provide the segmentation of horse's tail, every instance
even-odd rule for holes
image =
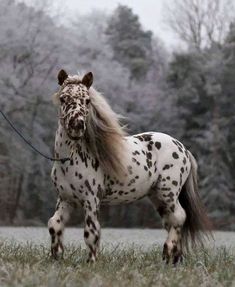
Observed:
[[[191,168],[190,173],[183,187],[179,196],[179,201],[186,213],[186,220],[183,226],[182,235],[182,239],[183,247],[184,245],[188,251],[189,246],[190,238],[191,240],[192,247],[194,247],[198,244],[203,245],[203,241],[204,237],[212,237],[211,229],[212,231],[212,226],[210,221],[205,210],[205,208],[199,196],[198,190],[197,179],[197,162],[193,156],[189,151],[189,155],[191,164]]]

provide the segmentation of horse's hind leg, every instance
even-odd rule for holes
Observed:
[[[56,207],[56,210],[53,216],[49,219],[48,223],[48,227],[51,238],[51,252],[52,256],[56,259],[61,255],[63,255],[64,248],[63,245],[63,236],[65,225],[69,218],[72,208],[70,204],[66,202],[59,199],[58,199]]]
[[[168,236],[163,249],[163,259],[168,263],[170,259],[170,257],[173,257],[173,264],[175,264],[180,260],[181,262],[182,258],[182,231],[183,225],[186,219],[186,214],[184,210],[180,204],[178,200],[176,200],[174,204],[174,208],[171,208],[166,214],[164,219],[167,226],[168,232]]]
[[[163,188],[163,190],[157,190],[149,197],[154,205],[162,218],[164,228],[168,231],[168,235],[167,239],[164,244],[163,251],[163,260],[166,260],[166,263],[169,263],[171,256],[173,259],[173,263],[175,264],[182,259],[182,251],[181,240],[182,228],[186,219],[186,214],[184,210],[180,204],[178,200],[178,190],[175,189]],[[169,190],[166,192],[165,190]]]

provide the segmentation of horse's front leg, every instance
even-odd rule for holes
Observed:
[[[98,252],[99,248],[100,238],[100,224],[98,220],[99,206],[99,200],[94,195],[94,198],[86,200],[84,204],[85,217],[84,238],[86,244],[88,248],[89,254],[88,262],[95,262],[97,259]]]
[[[58,259],[58,257],[62,256],[64,251],[63,242],[63,236],[65,225],[69,219],[72,208],[70,204],[66,202],[59,199],[58,199],[56,207],[56,210],[53,216],[49,219],[48,223],[48,227],[51,238],[51,255],[56,259]]]

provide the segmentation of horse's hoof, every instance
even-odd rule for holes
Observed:
[[[63,258],[63,248],[59,245],[57,245],[51,248],[51,257],[55,260],[59,260]]]
[[[88,264],[94,264],[96,261],[96,259],[92,258],[88,258],[87,261]]]
[[[175,245],[173,248],[172,253],[173,253],[172,257],[173,255],[173,262],[172,262],[175,267],[178,263],[182,263],[183,259],[183,255],[181,249],[180,249]]]
[[[163,262],[164,260],[166,264],[169,264],[170,258],[168,251],[168,247],[166,243],[165,242],[163,249],[162,258]]]
[[[181,254],[177,254],[173,256],[173,264],[176,268],[177,265],[182,263],[183,261],[183,255]]]
[[[87,263],[92,264],[96,262],[96,257],[94,255],[90,255],[87,260]]]

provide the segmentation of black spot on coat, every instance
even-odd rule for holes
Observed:
[[[155,147],[159,150],[161,147],[161,143],[159,142],[155,142]]]
[[[178,159],[179,157],[179,155],[175,152],[173,152],[172,155],[174,159]]]

